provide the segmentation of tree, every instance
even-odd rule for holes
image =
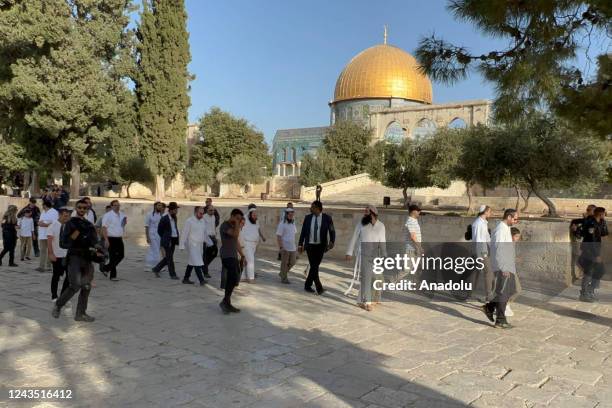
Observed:
[[[2,158],[0,161],[0,182],[8,182],[12,183],[12,179],[16,176],[16,174],[27,170],[30,164],[31,164],[26,157],[25,149],[21,146],[15,143],[5,143],[0,136],[0,157]]]
[[[196,161],[198,162],[191,163],[184,169],[183,174],[185,183],[192,191],[202,186],[211,185],[215,180],[215,175],[212,170],[200,161]]]
[[[472,213],[472,188],[477,183],[485,189],[493,189],[501,183],[503,179],[508,173],[504,167],[499,165],[495,149],[498,137],[497,130],[481,124],[478,125],[464,129],[459,129],[461,144],[461,152],[453,173],[456,178],[463,181],[466,186],[466,191],[468,198],[468,206],[467,210],[468,214]]]
[[[323,147],[328,153],[334,157],[337,162],[337,167],[341,170],[340,174],[333,175],[334,179],[351,176],[364,172],[366,169],[366,162],[372,136],[372,130],[364,125],[350,121],[339,121],[332,125],[328,130],[323,141]]]
[[[46,156],[48,165],[70,167],[72,196],[78,196],[81,170],[97,171],[103,160],[95,153],[111,131],[117,104],[115,91],[123,85],[113,69],[122,60],[120,50],[125,39],[131,5],[130,1],[122,0],[93,1],[89,0],[55,0],[50,3],[36,0],[14,2],[0,11],[1,38],[7,39],[0,45],[0,53],[12,55],[8,63],[4,63],[0,71],[3,78],[0,96],[4,109],[10,112],[9,119],[22,141],[44,153],[32,157]],[[20,49],[16,54],[10,54],[13,49]],[[39,32],[40,36],[29,36]]]
[[[242,163],[243,157],[252,162],[252,168],[261,169],[270,166],[270,155],[262,133],[244,119],[235,117],[229,113],[214,107],[200,119],[198,131],[201,142],[195,145],[191,152],[191,166],[200,165],[210,170],[215,177],[223,172],[228,174],[236,159],[240,157],[238,163]]]
[[[265,175],[265,171],[260,162],[252,160],[250,156],[244,153],[242,153],[233,158],[231,165],[224,180],[230,183],[235,184],[246,185],[251,183],[256,184],[261,183]]]
[[[330,153],[325,148],[320,147],[315,154],[307,153],[302,157],[301,174],[300,172],[299,181],[301,185],[308,186],[314,186],[338,178],[337,174],[343,174],[347,169],[341,169],[337,166],[344,164],[336,160],[336,157]]]
[[[120,163],[118,172],[121,183],[126,185],[127,198],[130,198],[130,187],[135,182],[145,183],[153,181],[154,178],[145,160],[139,156],[134,156]]]
[[[579,134],[563,121],[549,115],[537,114],[499,129],[494,129],[496,162],[500,172],[504,171],[524,181],[531,191],[548,206],[548,216],[557,216],[556,208],[553,202],[545,195],[544,190],[551,189],[566,189],[578,186],[583,192],[593,192],[606,176],[607,165],[605,145],[587,133]]]
[[[465,78],[472,69],[480,71],[486,79],[495,83],[497,92],[494,108],[496,118],[503,122],[509,122],[542,106],[556,106],[561,91],[571,88],[573,83],[583,83],[585,73],[571,65],[582,45],[587,47],[592,37],[598,35],[605,40],[612,13],[612,2],[599,0],[514,1],[501,0],[449,0],[448,9],[459,19],[469,21],[485,34],[499,39],[507,44],[503,49],[487,51],[482,53],[471,53],[466,46],[454,45],[434,35],[421,39],[416,54],[425,72],[435,80],[451,83]],[[582,105],[572,106],[565,104],[570,112],[581,113],[583,109]],[[607,127],[603,130],[603,135],[610,135],[611,129]],[[575,89],[580,93],[584,89]]]
[[[185,149],[185,137],[187,126],[188,109],[190,105],[189,90],[189,83],[192,78],[188,71],[188,65],[191,59],[189,47],[189,37],[186,28],[187,17],[183,0],[144,0],[137,33],[138,42],[137,51],[137,70],[134,78],[138,100],[138,120],[144,157],[155,176],[155,193],[157,201],[163,199],[165,187],[164,177],[173,177],[184,167]]]

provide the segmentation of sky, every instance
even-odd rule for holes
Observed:
[[[491,49],[499,43],[478,33],[470,24],[455,20],[445,7],[445,0],[239,0],[186,0],[192,59],[189,69],[195,78],[191,85],[190,123],[194,123],[213,106],[217,106],[247,120],[263,133],[269,145],[277,129],[322,126],[328,126],[330,116],[328,102],[332,99],[336,80],[344,67],[356,54],[369,47],[383,42],[383,26],[387,23],[389,32],[388,42],[413,54],[421,37],[434,33],[456,43],[465,45],[475,52]],[[433,100],[437,103],[494,97],[493,87],[476,74],[472,74],[469,78],[452,86],[433,83]]]

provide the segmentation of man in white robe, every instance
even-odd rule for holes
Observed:
[[[354,252],[356,244],[359,246],[360,266],[360,289],[358,305],[368,311],[372,311],[373,294],[375,291],[373,287],[374,282],[383,278],[373,273],[374,258],[387,256],[386,245],[386,233],[384,224],[378,220],[378,212],[375,206],[369,204],[366,208],[366,213],[363,217],[360,223],[356,228],[346,253],[346,259],[350,260]]]
[[[207,233],[206,224],[203,219],[204,211],[203,207],[197,206],[194,211],[194,215],[187,219],[180,235],[179,248],[182,250],[187,249],[188,257],[188,263],[182,283],[187,284],[195,284],[189,279],[194,268],[201,286],[207,283],[204,279],[202,269],[204,264],[203,259],[203,254],[204,242],[208,245],[213,245]]]

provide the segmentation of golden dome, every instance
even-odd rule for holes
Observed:
[[[397,47],[385,44],[381,44],[366,49],[353,58],[344,69],[337,80],[334,96],[334,102],[353,99],[376,98],[398,98],[432,104],[432,88],[430,80],[418,70],[418,63],[413,56]]]

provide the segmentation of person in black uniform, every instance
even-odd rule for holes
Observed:
[[[78,305],[74,319],[77,321],[92,322],[96,319],[87,314],[88,298],[90,293],[94,270],[92,261],[97,251],[101,251],[101,247],[97,250],[98,240],[94,225],[85,218],[89,207],[85,200],[79,200],[76,204],[76,216],[72,218],[63,226],[60,239],[60,246],[68,250],[66,255],[67,265],[67,275],[69,283],[69,287],[61,293],[53,307],[52,312],[52,317],[59,318],[61,308],[79,291]]]
[[[0,255],[0,267],[2,264],[2,260],[8,252],[9,257],[9,266],[14,267],[18,266],[14,261],[15,248],[17,243],[17,207],[13,205],[9,205],[8,209],[3,216],[1,222],[3,245],[3,249]]]
[[[580,295],[580,300],[586,302],[593,302],[596,300],[595,293],[595,289],[599,286],[599,282],[604,273],[604,265],[602,259],[602,248],[601,237],[608,235],[607,225],[604,218],[606,210],[602,207],[596,207],[593,212],[593,216],[588,217],[582,225],[582,233],[583,241],[581,245],[581,254],[578,262],[583,269],[584,273]]]

